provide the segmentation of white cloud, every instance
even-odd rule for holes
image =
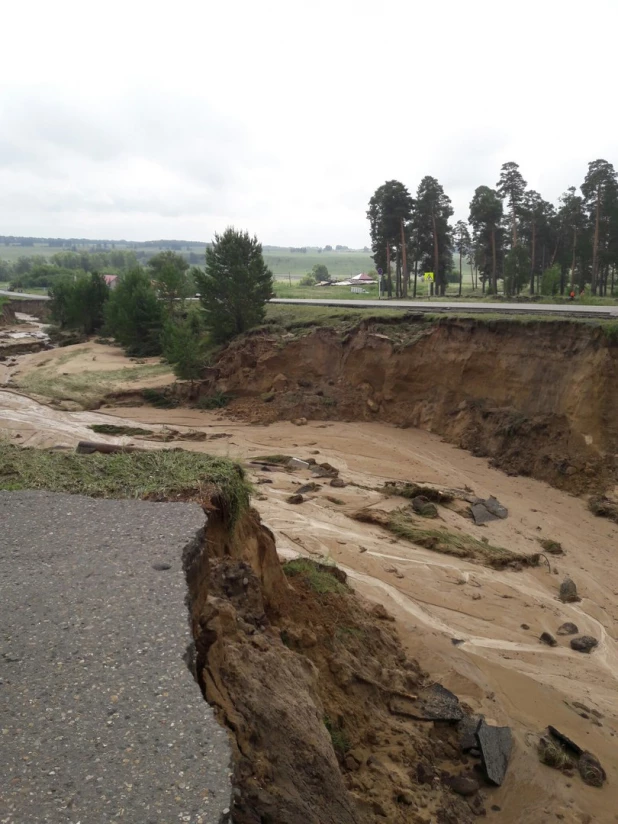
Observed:
[[[0,58],[0,228],[3,233],[104,237],[206,239],[230,223],[255,231],[265,243],[343,243],[360,246],[367,242],[366,204],[374,189],[387,179],[400,178],[413,192],[424,174],[437,176],[453,200],[457,217],[465,217],[475,186],[496,183],[501,163],[516,159],[530,185],[550,200],[583,179],[587,162],[601,156],[618,164],[618,144],[613,100],[614,46],[618,7],[614,0],[591,0],[584,6],[574,0],[522,0],[515,6],[480,0],[427,3],[389,0],[380,4],[342,0],[205,3],[179,1],[159,7],[139,0],[96,7],[79,2],[30,0],[3,10],[3,48]]]

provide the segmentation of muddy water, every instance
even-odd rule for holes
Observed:
[[[618,708],[615,698],[618,686],[618,566],[615,561],[618,527],[591,515],[581,500],[526,478],[511,478],[488,467],[486,462],[444,443],[427,432],[396,429],[378,424],[312,423],[301,428],[285,422],[259,428],[228,420],[221,413],[145,408],[106,410],[96,413],[54,411],[14,392],[0,392],[0,429],[30,445],[73,444],[92,435],[87,425],[100,422],[198,429],[225,437],[182,446],[242,460],[265,454],[283,453],[325,460],[338,467],[348,487],[333,489],[326,485],[299,507],[285,501],[298,484],[309,480],[309,473],[251,470],[254,480],[267,479],[274,483],[257,485],[255,504],[275,534],[281,555],[302,554],[330,557],[347,570],[356,588],[370,599],[382,602],[396,617],[403,640],[422,666],[488,719],[513,726],[516,746],[508,780],[502,788],[488,792],[487,806],[498,805],[502,811],[490,813],[493,820],[505,822],[607,822],[618,820]],[[519,572],[494,570],[396,540],[378,527],[351,520],[348,514],[365,505],[388,509],[402,504],[371,490],[394,478],[471,489],[480,496],[495,495],[509,508],[509,518],[480,527],[452,511],[440,510],[444,525],[520,552],[537,552],[539,536],[560,541],[567,552],[564,557],[550,557],[551,565]],[[567,777],[539,764],[535,744],[546,724],[553,724],[600,758],[608,773],[608,783],[602,791],[585,786],[577,776]],[[576,622],[581,634],[592,634],[600,645],[590,656],[571,651],[567,638],[558,637],[559,647],[549,648],[537,640],[544,630],[553,634],[564,621]],[[582,602],[566,605],[557,600],[558,585],[567,574],[577,583]],[[571,706],[574,700],[603,715],[596,723],[594,715]],[[160,443],[132,441],[160,449]]]

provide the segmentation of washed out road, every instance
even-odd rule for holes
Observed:
[[[97,824],[120,821],[129,824],[214,824],[225,819],[230,803],[230,750],[226,732],[216,723],[183,659],[190,639],[181,551],[193,540],[205,521],[197,505],[126,500],[111,501],[35,491],[0,493],[0,823],[5,824]]]

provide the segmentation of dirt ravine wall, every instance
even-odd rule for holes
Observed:
[[[303,416],[312,419],[375,420],[431,430],[476,454],[489,457],[508,472],[529,475],[574,492],[590,491],[611,484],[615,476],[615,459],[618,448],[618,347],[600,327],[566,321],[523,323],[512,321],[450,319],[437,323],[411,321],[389,324],[369,322],[344,335],[331,328],[317,329],[299,337],[257,333],[234,343],[223,352],[201,391],[223,390],[236,398],[230,409],[254,420],[266,421]]]

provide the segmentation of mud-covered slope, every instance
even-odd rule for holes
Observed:
[[[304,560],[293,578],[285,577],[279,563],[272,534],[260,522],[256,512],[246,513],[233,533],[211,511],[207,522],[205,544],[192,546],[185,556],[190,617],[195,643],[195,672],[205,696],[231,734],[235,792],[231,816],[234,824],[369,824],[377,821],[465,824],[484,812],[483,780],[474,768],[475,762],[460,750],[457,724],[443,724],[411,717],[418,710],[395,710],[393,701],[415,704],[416,693],[431,686],[428,676],[405,653],[386,611],[363,602],[345,585],[345,573]],[[462,718],[465,707],[456,708]]]
[[[259,422],[304,416],[313,419],[376,420],[431,430],[479,455],[486,455],[507,471],[530,475],[571,491],[582,492],[608,485],[613,480],[618,442],[618,348],[602,328],[570,321],[537,322],[455,319],[436,322],[408,318],[389,323],[368,321],[345,335],[334,328],[318,328],[301,335],[257,333],[235,342],[222,353],[201,391],[207,394],[216,388],[235,397],[232,410]]]

